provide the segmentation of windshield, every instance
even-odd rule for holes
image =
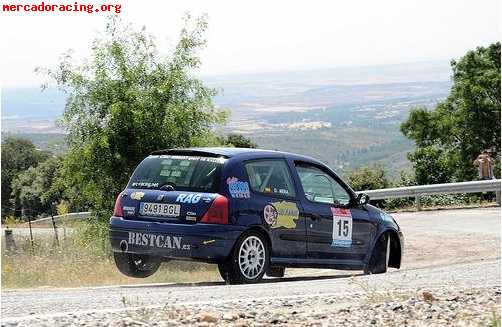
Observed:
[[[128,185],[129,188],[147,188],[156,189],[161,188],[166,185],[171,185],[175,190],[216,193],[218,192],[221,169],[224,159],[220,158],[193,156],[156,155],[148,157],[140,163],[133,174]]]

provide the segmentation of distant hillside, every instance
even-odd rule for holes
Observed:
[[[231,110],[231,119],[221,133],[238,132],[250,137],[261,147],[296,152],[319,158],[339,171],[344,172],[363,165],[383,164],[394,177],[402,169],[407,167],[406,153],[413,149],[413,144],[403,137],[398,128],[413,107],[420,106],[431,107],[447,96],[451,85],[449,62],[425,62],[412,64],[345,68],[291,72],[277,72],[254,74],[204,77],[207,84],[221,91],[215,98],[216,105]],[[53,89],[42,92],[37,88],[25,89],[5,89],[2,95],[2,116],[3,132],[22,133],[42,147],[50,143],[60,150],[65,148],[60,143],[63,138],[63,131],[57,128],[54,122],[63,112],[65,99],[63,94]]]
[[[5,88],[2,91],[1,103],[2,111],[2,120],[23,119],[29,118],[30,119],[54,119],[62,114],[66,98],[64,94],[56,89],[47,89],[43,91],[39,88],[19,88],[15,89]]]

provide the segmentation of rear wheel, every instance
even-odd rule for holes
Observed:
[[[161,263],[160,258],[154,256],[146,255],[142,255],[131,253],[126,253],[114,252],[114,257],[116,265],[119,271],[125,275],[129,277],[140,278],[145,278],[150,276],[155,273],[158,269]]]
[[[374,247],[372,255],[368,264],[365,268],[364,271],[365,274],[376,274],[385,273],[388,267],[390,254],[390,236],[387,232],[386,234],[382,235],[377,242]]]
[[[232,284],[259,282],[267,270],[269,263],[269,252],[267,244],[263,237],[258,232],[249,232],[242,236],[237,243],[227,261],[218,265],[218,267],[220,274],[225,281]]]

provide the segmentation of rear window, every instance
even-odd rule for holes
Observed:
[[[216,193],[218,191],[221,172],[221,168],[225,159],[209,157],[192,156],[158,155],[148,157],[140,163],[133,174],[128,185],[129,188],[141,188],[158,189],[165,185],[172,185],[175,190]]]

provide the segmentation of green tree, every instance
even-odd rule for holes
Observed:
[[[417,183],[422,184],[441,182],[473,180],[476,176],[476,170],[471,163],[483,149],[493,149],[495,157],[500,154],[500,120],[501,96],[500,92],[501,82],[500,58],[501,52],[500,43],[498,42],[486,47],[479,47],[475,50],[469,52],[458,61],[452,61],[453,79],[453,86],[447,99],[439,103],[434,110],[419,108],[412,111],[408,119],[400,126],[403,134],[416,142],[417,148],[414,153],[409,154],[409,158],[415,169]]]
[[[11,201],[16,208],[24,208],[27,215],[32,216],[37,216],[41,214],[50,214],[52,202],[59,201],[62,197],[62,190],[57,188],[58,184],[54,182],[58,176],[61,163],[61,159],[57,157],[52,157],[34,167],[31,167],[17,175],[12,182],[12,196]]]
[[[9,136],[2,141],[1,154],[2,161],[1,168],[1,190],[2,194],[1,198],[2,204],[2,217],[6,214],[14,214],[14,212],[8,212],[12,209],[9,206],[12,190],[11,183],[19,173],[26,170],[31,167],[35,167],[38,163],[47,159],[49,155],[47,152],[37,150],[34,144],[28,140]]]
[[[371,190],[378,189],[389,188],[390,183],[386,176],[383,167],[379,166],[372,167],[362,167],[352,171],[348,173],[346,177],[349,184],[355,191]]]
[[[161,149],[194,146],[207,143],[206,139],[214,139],[211,127],[226,120],[226,113],[216,109],[211,101],[216,91],[203,85],[202,81],[191,76],[201,63],[196,53],[207,44],[203,36],[207,26],[205,18],[193,19],[187,16],[186,27],[182,29],[180,38],[170,56],[161,56],[157,50],[154,39],[143,29],[139,31],[115,18],[109,20],[103,37],[94,41],[91,56],[85,64],[75,65],[70,54],[66,55],[55,70],[47,70],[48,74],[68,96],[63,117],[60,123],[67,129],[69,149],[62,170],[67,184],[84,204],[88,204],[104,221],[113,209],[114,198],[125,186],[134,169],[142,159],[153,151]]]
[[[433,184],[446,183],[450,182],[454,173],[454,164],[453,160],[447,151],[445,151],[438,147],[434,146],[422,146],[424,147],[419,147],[412,153],[408,155],[409,160],[413,163],[415,170],[415,178],[418,185]]]
[[[257,145],[248,138],[242,135],[242,134],[231,133],[224,137],[220,137],[218,138],[221,144],[228,146],[231,146],[239,148],[257,148]]]

